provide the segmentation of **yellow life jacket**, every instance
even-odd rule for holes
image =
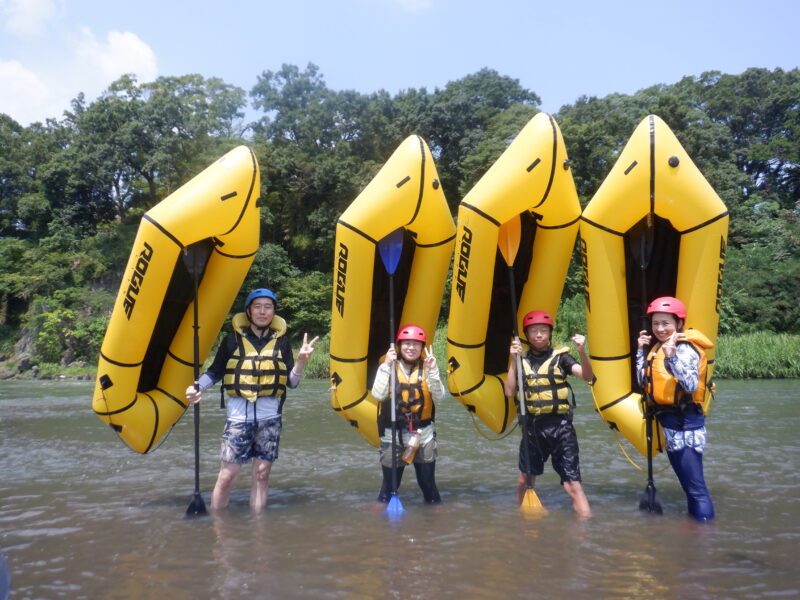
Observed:
[[[232,324],[237,340],[237,346],[226,365],[223,384],[229,396],[240,396],[253,403],[261,396],[272,396],[283,398],[286,392],[287,376],[287,368],[282,356],[276,349],[277,340],[287,332],[285,320],[275,314],[269,326],[273,336],[259,352],[243,333],[251,324],[245,313],[238,313],[233,317]]]
[[[413,367],[410,374],[406,375],[405,370],[396,362],[396,391],[398,398],[398,410],[417,427],[423,427],[431,423],[434,415],[434,403],[424,376],[424,364],[420,359]]]
[[[574,405],[574,393],[572,403],[570,404],[571,387],[566,380],[566,374],[563,369],[559,367],[559,357],[569,352],[569,348],[565,346],[553,346],[551,355],[534,371],[527,357],[522,357],[523,373],[523,389],[527,411],[536,416],[546,414],[567,414]]]
[[[700,358],[698,370],[698,388],[691,394],[681,389],[676,378],[666,368],[662,342],[656,343],[647,355],[645,367],[645,390],[658,405],[677,405],[694,402],[700,404],[704,402],[706,393],[707,359],[704,349],[712,348],[714,344],[703,334],[699,330],[689,329],[676,335],[676,343],[690,343],[698,353]]]

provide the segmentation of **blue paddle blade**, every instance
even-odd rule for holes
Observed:
[[[399,519],[405,511],[401,502],[397,494],[393,494],[384,512],[391,520]]]
[[[393,275],[398,265],[401,256],[403,247],[403,228],[401,227],[392,232],[378,242],[378,247],[382,261],[388,273]]]

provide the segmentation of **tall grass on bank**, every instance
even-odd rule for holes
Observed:
[[[304,377],[312,378],[325,379],[329,378],[329,359],[330,333],[327,333],[315,343],[315,352],[306,364],[303,374]],[[299,349],[299,345],[294,352]]]
[[[719,336],[715,361],[714,377],[722,379],[779,379],[800,378],[800,335],[759,332],[734,336],[728,335]],[[44,379],[96,379],[96,365],[87,365],[79,367],[66,367],[53,363],[43,363],[33,378]],[[316,351],[305,367],[304,377],[323,379],[329,378],[329,345],[330,337],[329,332],[316,343]],[[446,325],[438,325],[433,344],[440,371],[446,377],[447,364],[446,347]],[[568,332],[569,326],[562,331],[557,327],[555,334],[555,342],[573,346],[568,336],[580,330],[580,322],[572,323],[574,331]],[[213,357],[211,352],[203,368],[208,367]],[[591,340],[587,341],[591,351]]]
[[[715,363],[714,378],[737,379],[794,378],[800,378],[800,336],[768,332],[755,333],[732,336],[728,335],[719,337]]]

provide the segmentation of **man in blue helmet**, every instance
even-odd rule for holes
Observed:
[[[233,331],[229,333],[220,345],[212,365],[186,392],[186,399],[191,404],[199,403],[203,392],[219,380],[223,381],[221,392],[227,411],[226,422],[221,441],[221,467],[212,495],[211,510],[225,509],[228,505],[230,494],[243,465],[253,460],[250,507],[258,512],[267,504],[269,476],[272,464],[277,459],[281,428],[281,413],[287,387],[294,388],[298,386],[304,366],[313,353],[317,336],[309,342],[306,333],[295,363],[284,319],[276,315],[277,297],[270,289],[260,288],[249,293],[245,302],[245,312],[236,314],[232,320]]]

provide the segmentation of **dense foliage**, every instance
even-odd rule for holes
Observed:
[[[419,134],[430,144],[452,213],[461,199],[537,110],[540,98],[517,81],[486,68],[433,91],[409,88],[396,94],[330,90],[315,65],[303,69],[290,65],[260,75],[249,96],[261,116],[255,123],[244,124],[245,92],[220,80],[190,75],[141,84],[130,76],[121,77],[93,102],[79,95],[62,117],[24,127],[0,113],[0,359],[23,356],[34,362],[94,361],[140,215],[235,145],[247,143],[256,149],[262,174],[262,245],[244,288],[266,285],[279,289],[282,314],[292,323],[294,335],[328,330],[334,222],[407,135]],[[800,334],[800,306],[791,292],[800,279],[800,71],[751,69],[737,76],[711,72],[626,95],[579,99],[555,114],[564,134],[581,200],[585,204],[600,185],[638,122],[647,114],[658,114],[667,122],[730,210],[732,215],[721,324],[722,333],[768,331]],[[580,277],[574,260],[565,289],[565,315],[580,321]]]

